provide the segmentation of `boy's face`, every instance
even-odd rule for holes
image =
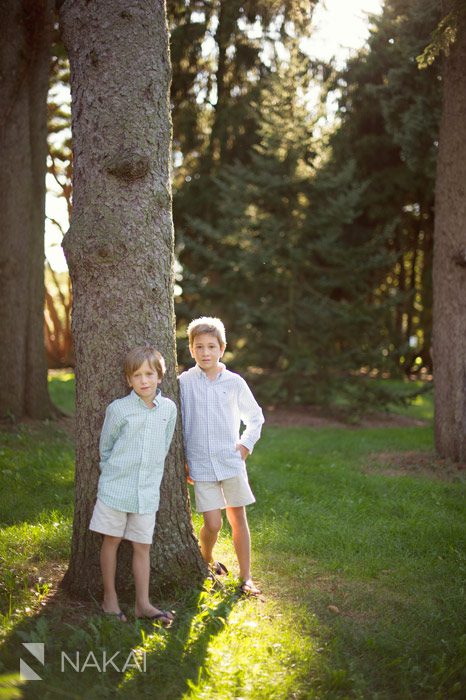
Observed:
[[[205,371],[214,367],[218,366],[220,358],[223,356],[225,348],[220,345],[219,341],[215,335],[205,333],[196,336],[190,349],[191,355],[198,365]]]
[[[136,392],[139,397],[149,404],[154,400],[158,385],[161,381],[156,370],[145,360],[141,366],[131,375],[127,379],[129,386]]]

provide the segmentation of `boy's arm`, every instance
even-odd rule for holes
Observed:
[[[102,462],[107,460],[110,456],[114,444],[117,438],[121,428],[121,421],[117,416],[115,409],[110,404],[106,411],[105,418],[101,433],[99,445],[100,457]]]
[[[165,433],[165,454],[169,454],[168,453],[173,436],[176,424],[177,414],[177,408],[173,405],[172,413],[168,421],[167,420],[167,425]]]
[[[238,402],[241,420],[245,425],[245,429],[241,436],[239,444],[248,450],[248,454],[252,452],[255,444],[260,437],[262,425],[264,422],[264,418],[262,410],[258,404],[246,382],[242,380],[238,398]]]
[[[183,384],[184,380],[183,374],[178,377],[180,390],[181,410],[182,427],[183,443],[185,452],[186,454],[186,449],[185,432],[184,427],[186,419],[185,414],[185,408],[184,395]],[[195,484],[189,472],[189,467],[186,461],[184,466],[186,478],[188,483]]]

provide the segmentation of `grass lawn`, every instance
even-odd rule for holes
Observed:
[[[0,698],[155,698],[200,700],[205,699],[365,698],[377,700],[462,698],[466,696],[466,629],[464,613],[466,556],[465,472],[434,457],[431,424],[387,428],[267,427],[249,462],[250,480],[258,502],[248,510],[253,542],[254,571],[265,595],[252,601],[238,596],[235,578],[228,576],[223,587],[204,586],[163,602],[176,609],[177,621],[169,631],[130,618],[128,625],[97,615],[97,605],[69,601],[56,587],[66,565],[71,528],[73,488],[73,445],[60,423],[33,423],[16,426],[5,424],[0,431],[0,626]],[[56,375],[51,380],[52,397],[66,410],[72,411],[73,378]],[[219,541],[219,557],[233,572],[237,569],[226,526]],[[23,641],[45,643],[45,666],[40,665],[22,646]],[[19,677],[20,656],[44,679],[25,683]],[[412,409],[414,417],[429,416],[429,394]],[[103,674],[103,650],[107,659],[116,655]]]

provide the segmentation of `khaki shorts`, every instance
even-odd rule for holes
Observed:
[[[116,510],[108,506],[98,499],[97,499],[89,527],[90,530],[103,534],[122,538],[134,542],[146,544],[151,544],[154,530],[156,513],[144,514],[132,513],[128,513]]]
[[[227,507],[239,507],[249,505],[255,502],[255,498],[249,485],[246,473],[241,473],[240,475],[220,481],[194,481],[194,489],[196,504],[196,508],[198,512],[203,512],[220,509]]]

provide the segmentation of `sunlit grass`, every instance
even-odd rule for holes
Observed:
[[[4,633],[31,611],[44,587],[50,585],[43,573],[43,568],[48,569],[48,562],[64,561],[68,558],[72,516],[74,457],[72,444],[64,432],[51,423],[12,426],[0,434],[0,490],[2,494],[0,501],[0,629]]]
[[[49,372],[49,391],[52,401],[66,414],[73,415],[75,410],[75,380],[73,372],[66,370],[54,370]]]

